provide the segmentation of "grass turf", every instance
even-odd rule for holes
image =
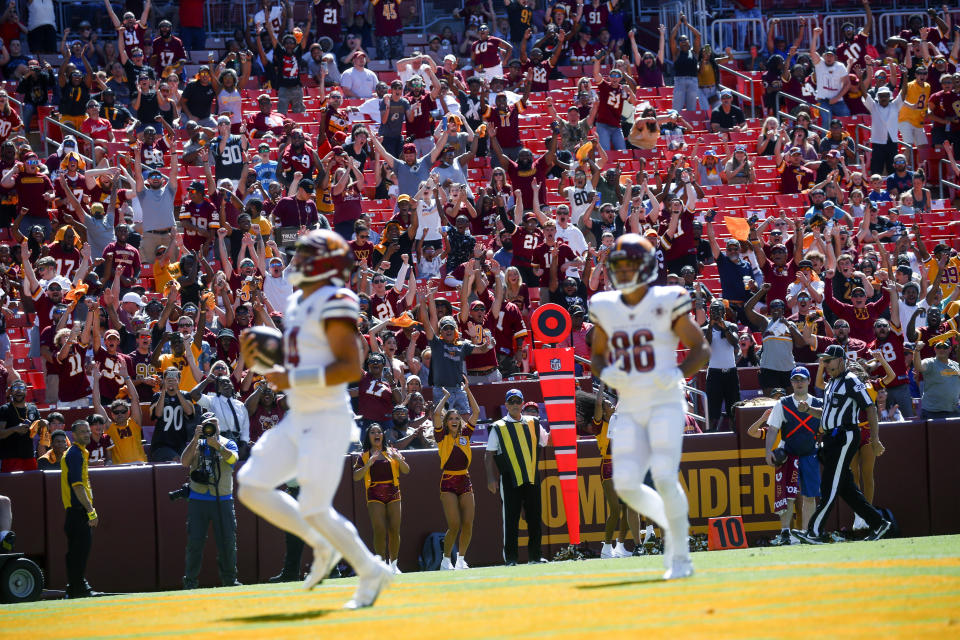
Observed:
[[[825,638],[960,638],[960,535],[812,546],[775,547],[694,554],[695,577],[668,583],[660,579],[663,570],[660,556],[475,569],[452,572],[411,573],[398,577],[373,608],[346,612],[339,608],[351,595],[356,579],[330,580],[308,594],[292,584],[136,594],[76,601],[56,601],[0,606],[0,637],[25,639],[198,637],[209,638],[376,638],[380,640],[498,638],[788,638],[818,636]]]

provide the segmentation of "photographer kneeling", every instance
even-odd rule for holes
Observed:
[[[203,415],[192,439],[181,456],[182,464],[190,470],[190,486],[187,523],[187,539],[184,582],[184,589],[197,588],[207,534],[211,521],[213,525],[217,549],[218,568],[222,586],[235,586],[241,584],[236,580],[237,572],[236,522],[233,498],[233,466],[238,460],[238,449],[234,442],[220,435],[218,421],[214,414],[208,412]]]

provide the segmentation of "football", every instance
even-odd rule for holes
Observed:
[[[270,370],[276,365],[283,364],[283,334],[275,328],[263,326],[256,326],[244,330],[241,335],[241,349],[245,360],[253,372],[261,374]]]

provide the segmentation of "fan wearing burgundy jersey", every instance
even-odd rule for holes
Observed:
[[[501,216],[505,231],[511,234],[511,238],[513,254],[512,265],[519,270],[524,283],[529,287],[539,286],[540,278],[534,271],[532,265],[537,255],[537,248],[543,241],[543,235],[538,227],[536,214],[529,212],[521,215],[522,207],[522,198],[517,197],[517,205],[514,212],[514,219],[510,220],[505,211]]]
[[[179,219],[184,229],[184,246],[189,250],[195,252],[200,251],[204,245],[212,243],[216,230],[220,228],[220,220],[219,211],[205,195],[205,187],[203,181],[195,180],[189,184],[187,191],[189,199],[182,204]]]
[[[581,65],[590,63],[594,58],[597,48],[591,41],[591,35],[589,31],[580,28],[577,34],[577,38],[570,46],[569,62],[572,64],[577,64]]]
[[[151,342],[151,332],[149,328],[144,327],[137,330],[136,335],[136,346],[134,350],[126,354],[129,360],[130,368],[139,395],[144,398],[151,397],[155,391],[154,384],[156,380],[157,370],[152,361]]]
[[[149,46],[146,37],[146,30],[150,9],[150,2],[145,3],[142,17],[138,21],[135,14],[129,11],[123,14],[122,21],[117,17],[109,0],[103,0],[108,15],[118,33],[118,38],[122,43],[128,57],[132,57],[132,51],[138,48],[145,51]]]
[[[929,99],[930,117],[933,122],[931,134],[931,143],[935,146],[941,145],[945,141],[949,141],[955,145],[960,144],[960,87],[957,80],[959,76],[946,74],[940,77],[941,90],[933,94]]]
[[[560,56],[564,49],[565,34],[563,30],[558,31],[558,43],[555,47],[550,58],[545,61],[543,50],[537,47],[532,48],[528,59],[527,48],[533,30],[527,30],[520,46],[520,61],[524,72],[528,74],[530,85],[530,90],[537,92],[549,91],[549,78],[559,61]]]
[[[377,50],[379,58],[389,61],[402,59],[404,48],[402,34],[402,19],[399,13],[401,0],[371,0],[374,13],[374,30],[377,37]]]
[[[913,406],[908,376],[908,363],[904,348],[904,339],[900,324],[898,295],[895,283],[890,280],[887,289],[890,299],[890,321],[880,317],[874,322],[873,327],[875,338],[869,345],[869,351],[879,351],[883,358],[890,366],[896,376],[894,380],[886,385],[888,396],[888,406],[898,405],[903,416],[908,419],[914,416]]]
[[[497,94],[493,106],[487,108],[483,116],[486,123],[494,125],[491,136],[495,134],[503,154],[512,160],[516,160],[522,145],[519,123],[519,115],[525,111],[532,88],[532,74],[528,74],[525,79],[524,92],[519,100],[510,106],[506,94],[502,93]]]
[[[478,299],[468,304],[462,304],[457,318],[459,330],[463,336],[477,346],[493,339],[493,331],[496,325],[497,317],[492,308],[488,314],[486,304]],[[464,357],[468,383],[472,385],[503,381],[499,370],[496,349],[480,352],[476,350]],[[476,272],[472,270],[465,275],[465,279],[461,286],[461,300],[468,300]]]
[[[187,57],[185,49],[180,38],[172,35],[172,22],[163,19],[158,26],[160,35],[152,41],[152,47],[151,63],[159,77],[165,77],[163,72],[170,67],[179,67],[186,61]]]
[[[607,28],[607,24],[610,14],[609,3],[598,0],[592,0],[590,4],[585,6],[583,10],[583,19],[590,33],[594,38],[598,38],[603,30]]]
[[[11,108],[10,104],[5,92],[0,94],[0,103],[3,107],[0,111],[0,144],[14,135],[22,134],[24,129],[22,121],[17,112]]]
[[[67,200],[65,196],[66,189],[72,191],[78,201],[83,201],[86,195],[86,182],[84,174],[80,170],[80,158],[78,154],[72,152],[67,154],[66,171],[60,171],[54,184],[54,192],[56,196],[56,204],[59,218],[62,224],[63,216],[68,213],[76,219],[82,218],[82,214],[73,207]]]
[[[117,398],[124,383],[125,378],[132,375],[129,357],[119,351],[120,339],[119,332],[113,329],[108,330],[103,336],[103,346],[98,346],[100,337],[99,322],[96,322],[93,327],[93,343],[96,347],[94,355],[94,360],[100,371],[99,385],[101,397],[106,401],[111,402]]]
[[[440,95],[441,84],[430,66],[424,65],[420,68],[431,82],[431,87],[429,91],[425,90],[423,80],[418,76],[414,76],[409,82],[410,91],[406,96],[411,106],[407,113],[406,131],[408,135],[414,138],[414,143],[418,157],[428,154],[433,150],[436,144],[433,135],[435,121],[432,113],[437,107],[437,99]]]
[[[868,40],[873,22],[873,15],[868,0],[864,0],[863,4],[865,13],[865,25],[857,32],[853,24],[849,22],[844,23],[841,27],[843,41],[836,48],[837,59],[847,67],[850,72],[859,75],[867,68],[865,59],[867,52]]]
[[[338,45],[342,38],[343,27],[342,18],[344,0],[312,0],[313,21],[316,26],[316,36],[317,40],[322,37],[330,38],[334,45]]]
[[[405,310],[413,307],[416,297],[417,286],[414,270],[409,267],[405,258],[399,270],[394,284],[388,291],[386,285],[386,277],[381,273],[375,272],[371,281],[370,300],[370,316],[380,321],[396,318]],[[409,279],[404,293],[404,280],[407,276]]]
[[[85,329],[81,338],[78,324],[74,324],[74,330],[62,329],[56,333],[55,342],[55,354],[59,379],[57,404],[58,408],[85,407],[89,406],[88,399],[92,392],[91,386],[86,374],[86,345],[83,341],[84,337],[89,337],[89,332]]]
[[[471,62],[477,75],[484,79],[489,81],[494,78],[503,76],[503,62],[509,59],[512,52],[512,45],[490,34],[490,28],[485,24],[481,24],[478,31],[479,37],[471,46]]]
[[[600,60],[595,57],[593,67],[593,79],[597,86],[597,107],[596,118],[597,136],[601,147],[605,150],[626,150],[621,123],[622,111],[626,100],[634,101],[634,94],[627,84],[621,82],[624,76],[618,68],[611,69],[606,79],[602,78],[600,71]]]
[[[71,226],[65,227],[60,240],[47,245],[47,255],[55,260],[57,265],[57,273],[71,281],[75,273],[80,266],[82,259],[81,251],[77,247],[82,245],[77,239],[77,235]]]
[[[576,256],[570,246],[557,239],[557,226],[555,220],[547,219],[542,226],[542,232],[543,242],[536,247],[531,265],[535,273],[540,272],[541,300],[546,299],[549,295],[549,289],[552,271],[556,272],[555,276],[562,280],[568,275],[567,270],[578,265]],[[554,263],[558,264],[554,270]]]
[[[315,151],[306,144],[303,132],[299,129],[294,129],[289,134],[290,144],[286,146],[280,156],[278,171],[278,178],[286,185],[292,182],[295,172],[301,172],[304,178],[313,179],[320,167],[320,161]]]

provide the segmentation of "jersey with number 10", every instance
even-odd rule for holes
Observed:
[[[288,304],[284,325],[284,354],[286,367],[290,376],[317,374],[319,380],[323,380],[323,371],[335,360],[324,328],[327,320],[344,319],[355,325],[360,312],[358,296],[348,289],[325,285],[305,298],[300,290],[288,297]],[[288,391],[289,406],[296,411],[320,411],[331,408],[342,408],[345,403],[349,403],[345,384],[328,386],[320,382],[313,384],[294,384]]]
[[[631,377],[630,393],[621,393],[620,402],[624,409],[642,409],[658,398],[669,400],[676,399],[668,390],[678,390],[683,379],[677,364],[676,352],[678,340],[672,329],[675,320],[688,313],[692,307],[691,297],[684,288],[676,286],[651,286],[640,302],[632,307],[625,304],[619,291],[606,291],[595,294],[589,301],[590,321],[602,328],[607,337],[610,363]]]

